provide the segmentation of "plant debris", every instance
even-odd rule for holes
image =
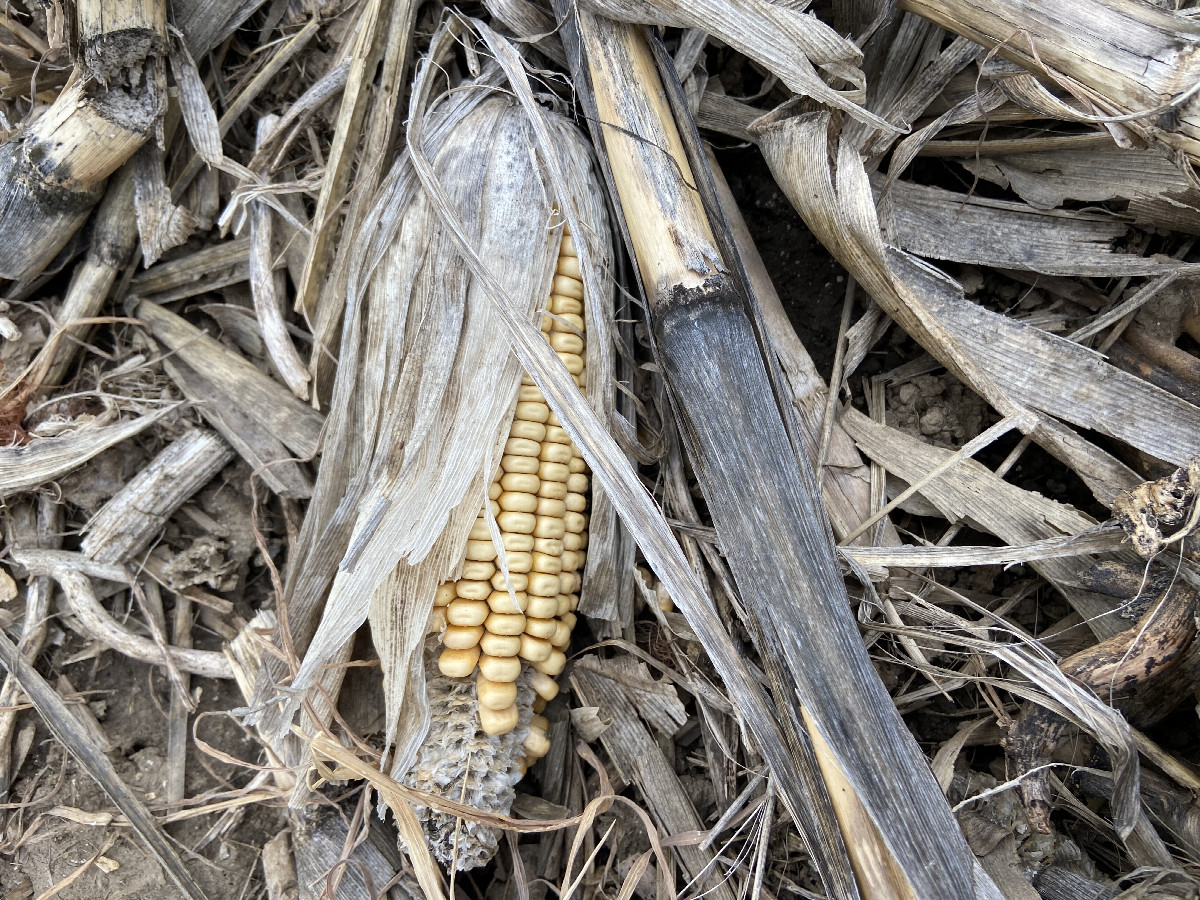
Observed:
[[[1195,1],[1077,0],[1050,11],[1018,0],[854,0],[809,6],[756,0],[485,0],[481,3],[11,0],[0,19],[0,390],[0,893],[12,898],[347,898],[544,897],[1169,898],[1200,896],[1197,592],[1200,588],[1200,144],[1200,32]]]

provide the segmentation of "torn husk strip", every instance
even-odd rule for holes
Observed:
[[[249,238],[236,238],[219,242],[175,260],[160,263],[135,275],[130,284],[130,293],[143,297],[149,297],[162,304],[216,290],[229,285],[246,281],[249,276]]]
[[[165,107],[166,90],[162,55],[165,49],[166,5],[160,0],[89,0],[78,5],[83,57],[73,79],[45,113],[0,148],[0,278],[28,279],[39,273],[76,231],[103,193],[105,179],[130,158],[151,135]]]
[[[9,504],[4,538],[9,547],[54,548],[61,544],[63,531],[62,524],[64,505],[47,495],[36,498],[26,498]],[[48,576],[30,574],[26,582],[19,648],[26,659],[32,664],[40,653],[49,632],[51,602],[54,592],[54,584]],[[13,738],[17,723],[21,693],[18,683],[11,673],[6,676],[0,689],[0,759],[0,797],[7,798],[17,774],[13,769]]]
[[[22,492],[34,489],[73,470],[107,449],[133,436],[179,407],[177,403],[156,412],[113,424],[99,424],[85,425],[66,434],[52,437],[35,438],[23,446],[0,448],[0,499]]]
[[[865,93],[865,78],[859,67],[863,57],[858,47],[812,13],[766,0],[694,0],[684,3],[661,0],[634,3],[629,0],[587,0],[588,9],[614,20],[640,25],[689,26],[718,37],[780,77],[791,90],[839,110],[888,134],[899,130],[861,106]],[[834,90],[827,81],[842,81],[850,88]]]
[[[308,399],[308,383],[310,377],[287,331],[284,315],[286,281],[285,272],[274,268],[272,208],[265,201],[252,201],[250,217],[250,286],[257,317],[268,354],[285,382],[296,397],[302,400]],[[258,123],[258,146],[264,142],[278,122],[278,116],[264,116]]]
[[[665,834],[679,834],[704,831],[704,826],[674,769],[662,753],[647,725],[639,715],[650,718],[638,702],[637,671],[621,671],[617,666],[629,658],[602,661],[594,656],[586,656],[573,670],[571,680],[580,706],[600,708],[613,721],[599,737],[613,765],[638,787],[657,824]],[[674,852],[690,884],[704,889],[705,895],[713,900],[733,900],[734,891],[720,878],[713,851],[709,847],[677,846]],[[666,733],[679,726],[679,720],[665,717],[668,728],[659,732]],[[672,687],[667,687],[683,719],[682,705]]]
[[[866,174],[857,150],[841,138],[833,165],[828,152],[831,119],[827,113],[813,113],[761,124],[760,145],[778,182],[812,231],[889,315],[951,371],[1007,417],[1027,407],[1042,411],[1029,435],[1079,474],[1102,502],[1110,503],[1117,493],[1139,482],[1135,473],[1096,446],[1086,442],[1051,416],[1105,433],[1178,465],[1185,463],[1194,450],[1194,435],[1200,428],[1200,410],[1138,378],[1122,373],[1083,347],[965,301],[960,288],[935,269],[884,244]],[[1146,413],[1135,421],[1123,413],[1131,402]]]
[[[334,213],[343,200],[350,176],[361,123],[371,94],[370,80],[383,48],[383,32],[378,25],[391,6],[392,0],[369,0],[358,15],[356,30],[347,55],[349,70],[323,177],[313,219],[313,228],[302,281],[297,287],[296,310],[315,318],[317,301],[334,253],[333,241],[338,231],[339,217]],[[319,344],[315,349],[316,355],[326,351]]]
[[[312,482],[305,467],[268,427],[229,401],[223,390],[223,382],[186,365],[173,356],[163,358],[163,368],[182,393],[197,409],[205,419],[238,453],[271,490],[283,497],[298,499],[309,498],[312,493]]]
[[[313,336],[313,350],[308,369],[320,396],[325,396],[334,364],[335,348],[344,310],[348,262],[353,251],[353,241],[346,239],[362,228],[389,160],[398,118],[397,111],[404,93],[401,77],[407,69],[419,0],[389,0],[380,11],[382,21],[375,25],[377,50],[381,55],[377,75],[370,75],[377,64],[369,62],[365,72],[378,83],[364,83],[356,60],[351,66],[331,152],[337,161],[343,139],[349,139],[351,152],[343,154],[347,165],[354,164],[355,176],[342,225],[343,239],[335,249],[328,247],[321,251],[333,255],[329,275],[315,286],[316,295],[306,285],[309,276],[302,274],[299,283],[305,291],[301,296]],[[318,212],[312,220],[313,236],[308,249],[314,253],[322,250],[321,243],[332,232]],[[342,135],[343,124],[351,122],[346,113],[355,108],[366,124],[352,125],[348,134]],[[327,173],[322,182],[321,205],[327,184],[335,198],[338,190]]]
[[[1037,540],[1064,540],[1091,529],[1094,521],[1073,508],[1012,485],[977,462],[965,459],[932,480],[929,473],[946,464],[952,453],[875,422],[851,407],[843,411],[841,422],[867,456],[910,484],[919,484],[922,495],[951,522],[966,522],[1013,544]],[[1048,557],[1040,560],[1030,559],[1030,564],[1068,600],[1102,639],[1122,627],[1110,600],[1074,586],[1076,574],[1083,564],[1080,560]]]
[[[658,357],[681,419],[681,429],[768,672],[793,754],[805,752],[797,700],[828,742],[899,865],[922,897],[973,897],[976,888],[971,855],[920,752],[870,664],[844,596],[824,512],[818,512],[814,478],[804,454],[793,451],[744,303],[717,248],[695,180],[708,174],[696,170],[683,152],[681,138],[642,32],[580,12],[579,22],[605,147],[648,302]]]

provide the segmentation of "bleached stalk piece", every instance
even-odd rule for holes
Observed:
[[[871,665],[848,606],[816,480],[804,452],[797,453],[774,394],[771,376],[740,291],[736,248],[713,230],[709,217],[716,204],[696,136],[682,110],[684,104],[656,66],[670,67],[660,47],[652,50],[643,31],[579,11],[575,26],[587,62],[575,66],[577,81],[590,80],[594,116],[641,279],[658,362],[680,420],[680,431],[743,602],[744,620],[764,660],[785,737],[783,745],[759,723],[753,724],[761,751],[776,771],[792,814],[808,835],[807,845],[830,896],[876,895],[852,883],[847,868],[868,865],[901,897],[910,885],[916,896],[946,899],[975,896],[972,858],[924,758]],[[883,837],[844,832],[827,820],[843,799],[814,771],[812,745],[796,737],[814,730],[827,739]],[[570,45],[572,25],[563,26]]]
[[[223,468],[233,457],[233,451],[221,437],[211,431],[194,429],[171,444],[157,455],[144,470],[108,501],[89,523],[82,548],[86,556],[101,562],[121,563],[128,561],[147,547],[173,513]]]
[[[77,5],[81,59],[71,81],[45,113],[0,148],[0,277],[28,280],[40,272],[77,230],[102,195],[105,181],[153,134],[167,102],[163,55],[166,44],[166,3],[161,0],[85,0]]]
[[[152,413],[111,424],[97,424],[52,437],[40,438],[22,446],[0,448],[0,500],[36,488],[75,469],[107,449],[133,436],[179,408],[173,405]]]

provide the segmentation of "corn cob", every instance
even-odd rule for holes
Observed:
[[[531,378],[523,377],[502,460],[490,486],[486,510],[482,508],[468,537],[460,579],[438,586],[430,629],[441,637],[435,665],[428,665],[426,696],[434,715],[416,761],[403,780],[409,785],[484,809],[507,813],[526,768],[549,751],[548,722],[540,713],[559,690],[555,678],[563,669],[574,623],[587,542],[588,471],[585,463]],[[583,288],[573,240],[565,227],[541,330],[582,389],[586,383]],[[465,870],[487,863],[497,850],[498,831],[424,807],[416,807],[435,857]],[[489,511],[500,529],[507,573],[503,572],[486,522]]]
[[[446,619],[438,670],[449,678],[467,678],[476,672],[476,695],[480,728],[488,735],[502,735],[517,727],[516,682],[528,662],[537,712],[558,693],[554,677],[561,673],[574,622],[586,545],[588,476],[585,463],[531,378],[522,378],[513,421],[500,465],[490,487],[488,504],[500,530],[508,576],[497,565],[499,556],[489,533],[486,512],[482,509],[469,535],[461,579],[440,585],[434,606]],[[542,331],[581,389],[586,383],[583,294],[578,261],[569,227],[564,230]],[[525,744],[530,758],[540,758],[549,747],[545,729],[535,724]]]

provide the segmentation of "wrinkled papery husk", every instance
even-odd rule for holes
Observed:
[[[385,676],[387,742],[396,742],[391,768],[399,776],[409,769],[428,725],[421,649],[436,585],[458,575],[469,530],[483,503],[510,423],[521,371],[497,318],[493,301],[459,256],[431,196],[420,188],[410,153],[403,156],[387,178],[354,255],[340,361],[321,470],[286,586],[292,638],[304,659],[292,683],[293,698],[319,680],[336,697],[336,683],[321,668],[337,659],[368,615]],[[561,233],[554,211],[568,201],[592,256],[589,291],[600,300],[590,305],[588,354],[589,396],[600,398],[612,370],[608,336],[612,288],[601,277],[612,259],[603,200],[590,169],[590,151],[579,133],[563,117],[546,111],[544,121],[556,140],[557,165],[566,175],[570,200],[555,196],[546,183],[527,112],[490,87],[491,71],[476,80],[474,90],[450,93],[429,110],[415,109],[428,133],[416,138],[473,245],[517,305],[513,313],[532,323],[547,300]],[[255,717],[277,735],[296,707],[293,699],[282,712]],[[277,664],[258,684],[259,702],[269,700],[280,674]]]

